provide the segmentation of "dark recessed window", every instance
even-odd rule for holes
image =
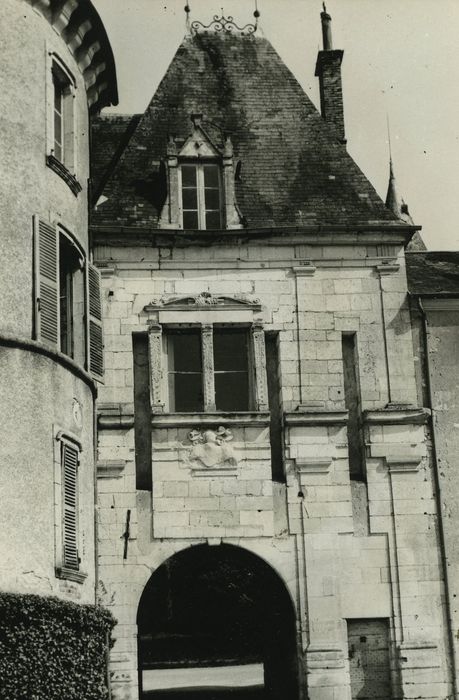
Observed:
[[[243,329],[228,329],[216,328],[213,336],[214,356],[215,392],[216,409],[220,411],[249,411],[249,377],[247,332]]]
[[[204,410],[202,361],[200,331],[195,329],[184,331],[173,331],[168,334],[168,355],[169,369],[168,373],[169,385],[170,411],[175,412],[200,412]]]
[[[199,412],[212,410],[233,412],[250,410],[251,404],[250,396],[251,390],[250,384],[248,334],[246,329],[220,328],[213,329],[212,339],[213,347],[209,348],[213,356],[213,382],[215,389],[215,396],[207,397],[208,405],[204,394],[204,382],[208,386],[212,384],[212,375],[210,383],[208,373],[212,373],[212,363],[203,363],[203,354],[201,329],[170,330],[167,334],[169,402],[169,411],[174,412]]]

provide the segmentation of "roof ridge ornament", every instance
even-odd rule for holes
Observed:
[[[257,31],[260,14],[257,4],[257,0],[255,0],[255,10],[253,14],[255,18],[255,24],[248,23],[242,27],[238,26],[235,21],[232,15],[225,16],[224,12],[224,8],[221,8],[222,15],[214,14],[212,22],[206,25],[202,22],[195,20],[190,23],[191,6],[188,2],[184,9],[187,17],[186,18],[187,27],[191,34],[223,34],[244,36],[253,34]]]

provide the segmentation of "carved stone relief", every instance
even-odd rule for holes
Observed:
[[[216,296],[206,290],[196,295],[190,296],[165,296],[153,298],[149,304],[145,306],[144,310],[147,311],[163,307],[193,308],[220,307],[251,307],[255,310],[259,310],[261,303],[259,299],[247,294],[239,294],[232,297],[226,296]]]
[[[164,400],[162,394],[162,327],[156,323],[149,326],[149,349],[150,365],[151,387],[151,407],[153,413],[162,413],[164,410]]]
[[[256,394],[257,410],[262,411],[267,411],[269,407],[268,400],[267,374],[266,371],[266,360],[265,339],[263,327],[262,323],[255,323],[252,325],[253,347],[256,384]]]
[[[202,467],[211,468],[237,465],[237,459],[233,447],[228,443],[234,438],[230,430],[221,426],[216,430],[207,429],[203,430],[191,430],[188,437],[192,445],[185,458],[186,462],[192,467]]]
[[[214,365],[213,338],[213,326],[210,324],[206,324],[201,326],[202,352],[202,362],[204,381],[204,411],[215,411],[215,388]]]

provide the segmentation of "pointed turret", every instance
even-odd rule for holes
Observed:
[[[408,206],[398,194],[394,172],[392,158],[390,158],[390,162],[389,183],[385,203],[387,208],[400,219],[409,224],[413,224],[413,221],[409,213]]]

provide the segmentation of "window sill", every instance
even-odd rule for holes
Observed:
[[[76,178],[55,156],[51,154],[47,156],[46,161],[47,166],[61,177],[68,186],[76,197],[82,191],[82,187]]]
[[[152,414],[152,424],[153,428],[180,426],[187,427],[193,427],[200,425],[214,426],[224,424],[227,426],[264,426],[269,424],[270,420],[270,412],[220,412],[216,411],[207,413],[174,413]]]
[[[55,571],[56,577],[60,579],[73,581],[79,583],[83,583],[87,577],[87,573],[84,572],[66,568],[67,567],[58,567]]]

